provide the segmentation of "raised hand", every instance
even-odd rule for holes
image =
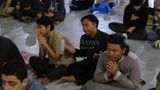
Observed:
[[[47,43],[45,37],[43,36],[39,33],[37,36],[37,37],[39,44],[45,47],[45,46]]]
[[[117,63],[113,61],[109,61],[107,64],[106,68],[108,72],[109,72],[114,75],[118,72],[118,67]]]

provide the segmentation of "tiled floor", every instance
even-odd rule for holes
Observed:
[[[36,40],[36,30],[35,23],[30,23],[28,24],[22,23],[12,19],[13,18],[0,18],[0,34],[13,40],[16,44],[20,50],[20,51],[24,51],[36,54],[38,54],[38,44]],[[160,72],[160,50],[152,48],[152,46],[150,42],[146,41],[128,40],[127,42],[131,47],[131,51],[135,52],[140,58],[141,59],[140,64],[141,62],[142,74],[142,80],[143,78],[146,82],[146,85],[144,86],[144,90],[146,90],[150,88],[155,86],[156,80],[156,78],[155,78],[158,72],[159,70]],[[78,48],[79,46],[79,41],[80,37],[83,33],[82,31],[82,27],[80,21],[81,17],[87,14],[87,11],[79,11],[77,12],[72,12],[66,16],[66,19],[60,25],[56,26],[56,30],[58,30],[64,33],[69,39],[73,44],[74,46]],[[113,33],[108,27],[108,23],[112,21],[122,22],[122,13],[118,12],[112,12],[112,14],[108,15],[100,15],[96,14],[100,21],[99,27],[98,28],[103,31],[110,34]],[[55,81],[54,83],[51,84],[46,87],[50,90],[76,90],[80,89],[80,86],[77,86],[73,83],[58,84],[58,86]],[[117,9],[120,10],[122,9]]]

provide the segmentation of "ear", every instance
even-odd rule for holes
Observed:
[[[50,30],[51,28],[51,26],[49,24],[47,27],[47,30]]]
[[[126,51],[126,48],[123,49],[123,55]]]
[[[93,22],[92,23],[97,29],[97,24]]]
[[[26,86],[28,82],[28,79],[27,78],[23,80],[22,83],[23,86]]]

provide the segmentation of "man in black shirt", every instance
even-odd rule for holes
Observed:
[[[145,2],[145,0],[131,0],[129,5],[126,6],[123,18],[123,24],[114,22],[110,23],[109,26],[110,29],[116,32],[125,33],[127,33],[129,39],[131,39],[146,40],[147,38],[147,33],[145,29],[147,23],[148,17],[148,8]]]

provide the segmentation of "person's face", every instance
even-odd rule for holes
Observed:
[[[50,29],[49,25],[48,27],[46,27],[43,25],[37,25],[37,27],[38,33],[44,36],[46,36]]]
[[[92,35],[95,31],[94,30],[98,29],[96,27],[96,23],[94,23],[88,20],[89,19],[84,19],[82,22],[83,30],[86,35],[92,36]]]
[[[24,80],[22,83],[19,79],[18,80],[16,76],[12,75],[4,75],[3,73],[1,77],[2,81],[2,85],[4,90],[23,90],[24,84]]]
[[[120,45],[116,44],[114,44],[108,43],[107,46],[107,53],[109,60],[116,61],[117,61],[122,57],[126,50],[126,48],[122,49]]]

